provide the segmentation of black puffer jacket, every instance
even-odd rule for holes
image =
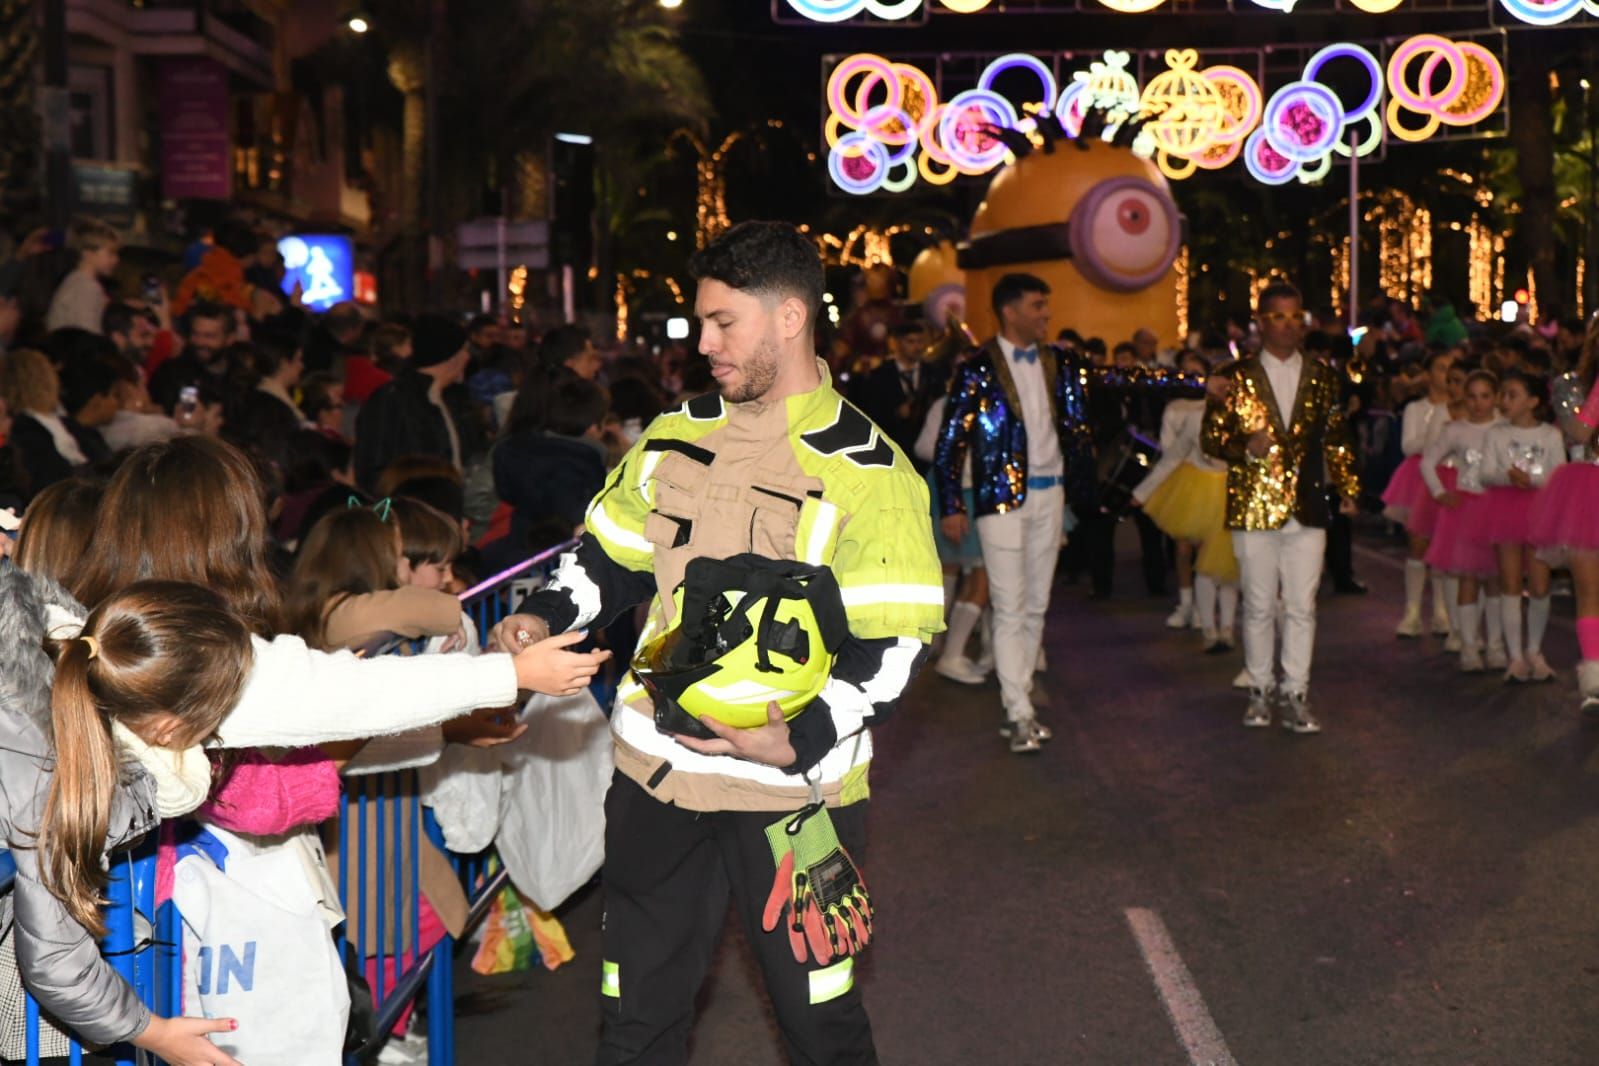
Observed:
[[[606,474],[602,453],[596,445],[584,439],[532,431],[514,434],[499,443],[493,454],[493,471],[496,494],[514,509],[510,538],[517,549],[540,549],[567,539],[575,528],[583,522],[588,505],[603,487]]]

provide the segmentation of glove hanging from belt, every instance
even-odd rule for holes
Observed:
[[[826,965],[835,958],[859,954],[870,940],[873,912],[867,888],[857,866],[841,844],[824,803],[817,801],[767,827],[766,833],[777,869],[763,916],[763,929],[773,933],[781,922],[785,923],[795,960],[805,965],[808,954],[817,964]]]

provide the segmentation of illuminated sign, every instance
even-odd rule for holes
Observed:
[[[285,294],[291,294],[299,287],[303,306],[314,311],[324,311],[337,303],[354,299],[355,289],[352,243],[350,237],[338,235],[295,235],[279,239],[278,250],[283,259],[286,271],[282,284]]]
[[[1016,52],[991,59],[974,86],[943,101],[932,79],[917,66],[868,53],[852,55],[836,64],[826,84],[828,169],[836,187],[853,194],[905,191],[920,180],[937,185],[990,171],[1015,157],[998,132],[1012,130],[1040,143],[1036,116],[1054,115],[1069,137],[1080,136],[1086,110],[1101,112],[1108,133],[1133,120],[1140,126],[1131,146],[1176,181],[1241,160],[1251,176],[1266,184],[1319,181],[1330,172],[1334,156],[1368,156],[1389,138],[1413,142],[1433,137],[1443,127],[1473,127],[1496,113],[1504,100],[1505,74],[1499,59],[1482,44],[1423,34],[1393,44],[1384,64],[1370,48],[1354,43],[1332,44],[1312,54],[1296,77],[1267,96],[1251,73],[1232,65],[1200,68],[1196,49],[1170,49],[1164,53],[1165,68],[1141,87],[1126,52],[1110,51],[1067,79],[1037,55]],[[1349,75],[1338,80],[1348,100],[1322,79],[1333,63]],[[1008,97],[996,87],[1001,74],[1014,89]]]

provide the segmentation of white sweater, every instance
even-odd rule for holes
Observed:
[[[1487,432],[1499,422],[1497,414],[1493,420],[1477,423],[1462,419],[1448,423],[1438,437],[1424,450],[1420,472],[1431,494],[1436,497],[1446,491],[1437,473],[1437,467],[1446,460],[1451,460],[1459,470],[1457,486],[1458,491],[1474,494],[1482,493],[1481,469],[1484,458]]]
[[[1535,487],[1543,486],[1556,467],[1567,460],[1564,437],[1559,428],[1552,424],[1544,423],[1521,429],[1506,421],[1493,426],[1486,435],[1482,476],[1484,485],[1510,485],[1509,471],[1517,467],[1527,474]]]
[[[1200,446],[1200,438],[1207,401],[1201,399],[1183,399],[1169,402],[1163,412],[1160,436],[1161,458],[1133,491],[1133,497],[1143,503],[1184,461],[1209,472],[1226,472],[1226,464],[1205,455]]]
[[[480,708],[508,706],[516,701],[517,679],[511,655],[501,654],[358,658],[352,651],[322,652],[310,649],[300,637],[282,634],[269,641],[252,635],[253,660],[243,693],[218,730],[217,745],[224,748],[291,747],[396,734],[442,722]],[[50,635],[65,640],[81,631],[81,620],[52,607],[48,619]]]
[[[1405,457],[1423,454],[1428,446],[1434,443],[1450,420],[1448,404],[1438,404],[1424,398],[1408,404],[1403,410],[1401,436],[1401,450]]]

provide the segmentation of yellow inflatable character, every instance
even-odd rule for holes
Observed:
[[[1183,240],[1182,221],[1166,181],[1153,163],[1139,158],[1126,148],[1086,137],[1074,143],[1055,143],[1053,150],[1025,153],[996,175],[973,220],[970,239],[961,245],[958,260],[966,275],[967,311],[976,336],[991,337],[998,329],[989,302],[993,286],[1004,273],[1025,272],[1041,277],[1051,287],[1052,328],[1072,328],[1084,337],[1099,336],[1111,345],[1130,338],[1139,327],[1154,330],[1162,346],[1180,345],[1174,268]]]

